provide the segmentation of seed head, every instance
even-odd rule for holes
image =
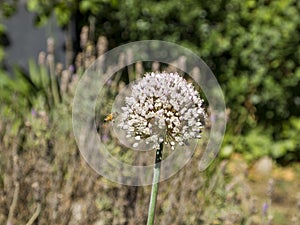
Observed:
[[[176,144],[183,145],[191,139],[199,139],[206,120],[206,114],[203,105],[203,101],[191,83],[189,83],[177,73],[152,73],[145,74],[145,77],[132,86],[131,91],[131,95],[125,98],[125,105],[121,108],[120,119],[118,127],[126,131],[126,138],[135,138],[133,146],[135,149],[142,141],[154,148],[158,148],[160,143],[164,142],[170,146],[174,151]]]

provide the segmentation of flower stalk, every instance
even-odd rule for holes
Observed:
[[[155,212],[156,205],[158,192],[160,175],[161,164],[163,148],[163,142],[162,144],[161,142],[159,147],[156,151],[155,164],[154,169],[152,186],[150,200],[149,206],[148,215],[147,225],[152,225],[154,224]]]
[[[130,95],[120,95],[124,98],[117,102],[121,102],[118,113],[118,122],[115,129],[117,132],[121,130],[120,137],[123,137],[122,141],[125,145],[138,150],[156,150],[155,162],[149,207],[147,225],[153,225],[154,221],[156,204],[161,170],[162,154],[164,146],[174,151],[179,146],[188,146],[190,140],[201,138],[201,132],[205,125],[206,115],[203,105],[204,100],[200,96],[191,83],[189,83],[181,76],[177,73],[155,72],[150,73],[146,73],[144,77],[130,86]]]

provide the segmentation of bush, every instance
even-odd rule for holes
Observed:
[[[75,15],[75,20],[80,26],[87,22],[91,15],[95,18],[95,37],[103,35],[108,37],[110,48],[127,42],[146,39],[158,39],[175,42],[187,47],[199,54],[212,68],[224,91],[228,108],[232,109],[228,126],[228,131],[234,135],[243,135],[249,133],[258,125],[263,129],[267,128],[270,133],[270,138],[276,141],[284,123],[292,116],[298,117],[300,113],[300,102],[299,98],[300,82],[300,54],[298,46],[300,40],[299,27],[300,23],[299,4],[296,0],[258,1],[240,1],[236,0],[224,1],[219,0],[207,1],[200,1],[191,0],[182,2],[174,1],[106,1],[95,0],[59,2],[48,4],[37,4],[36,0],[32,0],[28,3],[30,9],[38,13],[38,18],[42,18],[54,10],[62,24],[66,24],[71,15]]]

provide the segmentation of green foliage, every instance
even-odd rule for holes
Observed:
[[[6,42],[5,31],[6,30],[4,25],[0,23],[0,61],[1,63],[3,59],[5,54],[4,51],[3,46],[5,43]]]
[[[128,1],[90,0],[78,1],[41,1],[32,0],[28,2],[29,9],[38,13],[39,18],[46,18],[54,10],[61,24],[66,24],[73,13],[81,13],[85,19],[89,14],[96,17],[96,34],[105,35],[117,45],[125,42],[147,39],[158,39],[175,42],[190,48],[196,52],[208,62],[218,78],[224,90],[228,106],[231,110],[233,119],[238,122],[230,127],[236,135],[253,128],[258,122],[263,124],[272,123],[275,127],[279,126],[275,121],[287,120],[290,115],[300,115],[299,104],[294,104],[294,99],[299,93],[300,78],[299,73],[300,50],[298,46],[300,40],[299,27],[300,23],[299,4],[296,0],[258,1],[240,1],[236,0],[224,1],[217,0],[211,1],[200,1],[191,0],[182,2],[174,1],[140,1],[136,0]]]
[[[111,40],[110,47],[131,41],[146,39],[159,39],[178,43],[191,49],[200,55],[209,65],[216,75],[223,88],[228,107],[231,111],[225,148],[227,155],[234,151],[243,152],[248,160],[254,159],[268,153],[275,158],[286,158],[297,157],[298,147],[292,137],[296,135],[298,131],[292,124],[290,117],[298,118],[300,114],[299,88],[300,84],[300,51],[299,46],[300,36],[299,32],[300,20],[299,10],[300,6],[296,0],[254,1],[249,0],[244,2],[236,0],[224,1],[217,0],[209,1],[202,1],[190,0],[182,2],[174,1],[143,1],[91,0],[45,1],[29,0],[27,4],[29,10],[37,13],[36,22],[40,25],[45,24],[50,15],[55,14],[60,25],[66,25],[74,15],[80,16],[80,25],[87,23],[86,17],[95,16],[95,35],[106,35]],[[23,96],[19,105],[33,105],[34,96],[38,96],[39,101],[44,101],[48,108],[61,102],[61,94],[57,84],[57,78],[49,73],[54,73],[42,66],[38,67],[30,61],[30,77],[26,78],[20,72],[16,72],[16,76],[22,81],[15,85],[3,92],[3,98],[8,101],[11,90],[17,96]],[[11,3],[2,3],[2,9],[8,13],[4,15],[11,15],[15,6],[16,0]],[[291,128],[289,136],[286,136],[287,127]]]
[[[37,67],[33,61],[29,61],[29,70],[30,74],[28,75],[16,67],[14,70],[14,76],[12,79],[9,75],[2,71],[0,79],[0,86],[2,90],[0,98],[5,104],[10,104],[12,108],[22,116],[23,112],[23,109],[29,110],[37,104],[39,104],[42,100],[44,107],[50,108],[54,103],[54,97],[56,93],[51,92],[51,86],[56,86],[54,90],[57,90],[57,82],[50,82],[50,76],[48,70],[43,66]]]
[[[49,16],[53,14],[57,17],[59,24],[66,25],[74,15],[79,27],[87,23],[90,16],[95,17],[95,34],[108,37],[110,47],[133,41],[147,39],[157,39],[175,42],[191,49],[201,56],[209,65],[217,77],[224,91],[227,105],[231,112],[228,125],[225,149],[228,156],[233,151],[243,152],[248,159],[254,159],[268,153],[275,158],[282,158],[288,152],[298,152],[297,148],[291,140],[281,134],[290,123],[290,117],[298,118],[300,114],[300,64],[300,35],[299,31],[300,23],[300,4],[297,0],[255,1],[250,0],[244,1],[234,0],[224,1],[220,0],[206,1],[187,0],[183,2],[173,1],[145,1],[135,0],[127,1],[107,0],[59,1],[46,1],[28,0],[28,9],[36,13],[38,25],[44,24]],[[44,89],[43,95],[48,105],[55,104],[60,101],[61,96],[55,86],[51,85],[48,89]],[[30,74],[38,73],[32,64]],[[47,75],[44,75],[45,81],[54,84],[53,80],[47,80]],[[292,133],[297,134],[296,129],[292,127]],[[41,82],[33,78],[34,84]],[[298,154],[292,154],[294,158]],[[259,149],[261,145],[264,149]]]
[[[280,134],[280,141],[276,142],[273,149],[272,154],[273,158],[283,158],[285,162],[289,162],[300,158],[300,146],[299,142],[300,128],[300,118],[298,117],[291,117],[287,122],[283,124],[283,128],[281,133]]]
[[[85,13],[90,13],[96,15],[106,10],[105,4],[109,4],[111,7],[115,7],[118,3],[118,0],[84,0],[80,1],[74,0],[63,0],[65,1],[59,0],[52,1],[42,0],[44,1],[36,0],[30,0],[27,2],[28,10],[36,13],[35,24],[39,26],[44,25],[48,19],[51,15],[55,15],[59,24],[59,25],[63,26],[68,24],[73,15],[79,11],[84,14]]]
[[[1,91],[0,96],[1,107],[0,114],[4,129],[7,135],[16,136],[21,130],[28,129],[32,132],[28,132],[25,139],[30,143],[29,146],[35,146],[42,142],[46,141],[56,135],[59,130],[61,135],[68,135],[71,131],[71,120],[69,115],[71,114],[70,100],[70,96],[68,92],[68,85],[70,85],[71,77],[70,71],[66,70],[64,72],[54,71],[54,62],[50,61],[46,64],[37,65],[34,61],[29,60],[29,75],[15,67],[13,76],[11,76],[4,71],[0,69],[0,87]],[[52,54],[48,54],[48,57],[51,58]]]
[[[85,13],[90,13],[93,15],[98,15],[96,14],[101,13],[106,10],[105,9],[106,4],[110,4],[111,7],[116,7],[118,4],[118,0],[83,0],[79,2],[79,8],[80,12]]]
[[[299,143],[300,127],[300,117],[292,117],[282,124],[282,130],[277,135],[276,140],[273,136],[273,127],[265,128],[259,126],[251,130],[246,134],[242,136],[234,136],[229,133],[226,134],[224,142],[224,146],[221,151],[221,156],[227,158],[235,151],[243,154],[246,160],[252,161],[266,155],[268,155],[275,159],[279,160],[279,162],[287,163],[292,161],[296,161],[300,159],[300,147]]]
[[[15,78],[10,78],[8,74],[3,71],[1,72],[0,81],[1,94],[0,97],[2,103],[10,104],[13,111],[18,112],[19,112],[19,116],[22,116],[22,111],[19,110],[25,108],[30,108],[30,105],[32,105],[33,96],[34,96],[36,88],[29,78],[28,77],[18,69],[15,69]]]
[[[233,152],[233,151],[238,152],[243,154],[246,160],[251,161],[252,161],[261,157],[265,155],[270,155],[272,151],[272,138],[270,134],[270,131],[265,130],[260,127],[255,128],[257,129],[253,129],[243,136],[234,136],[230,134],[227,134],[224,141],[224,146],[222,150],[221,151],[221,156],[226,157],[230,156]]]
[[[31,110],[35,108],[35,110],[44,110],[45,106],[45,99],[41,87],[35,79],[32,73],[30,77],[17,68],[16,67],[13,79],[7,74],[3,71],[0,72],[0,86],[1,92],[0,96],[1,108],[0,113],[2,120],[3,126],[6,127],[6,135],[13,137],[17,136],[24,126],[29,123],[36,130],[38,134],[40,134],[40,130],[44,130],[47,128],[45,126],[41,126],[42,124],[38,121],[31,121]],[[35,137],[41,137],[41,135],[38,135]],[[30,138],[30,135],[27,136]]]
[[[8,1],[1,1],[0,4],[0,20],[1,18],[2,17],[8,17],[12,15],[14,13],[15,13],[17,6],[18,0],[12,0]]]
[[[0,68],[1,70],[2,66],[1,64],[4,58],[5,54],[3,47],[3,46],[7,45],[8,40],[5,32],[6,30],[5,26],[2,24],[2,20],[11,16],[16,12],[18,0],[12,0],[8,1],[0,1]]]
[[[64,25],[67,24],[71,17],[72,12],[76,9],[76,1],[71,0],[63,1],[58,0],[52,1],[42,0],[44,1],[36,0],[29,0],[27,3],[28,10],[31,11],[38,13],[35,20],[35,24],[39,26],[44,25],[52,14],[54,12],[60,25]]]
[[[117,8],[105,5],[105,10],[100,13],[94,15],[96,19],[96,34],[105,35],[117,45],[125,42],[147,39],[158,39],[175,42],[187,47],[198,53],[209,65],[216,75],[224,91],[227,105],[231,110],[228,131],[234,135],[245,135],[257,126],[269,127],[271,139],[282,129],[282,125],[291,115],[300,116],[300,104],[298,99],[300,87],[299,65],[300,59],[299,44],[300,38],[299,29],[300,23],[299,4],[296,0],[258,1],[240,1],[236,0],[224,1],[186,1],[182,2],[174,1],[141,1],[134,0],[119,2]]]

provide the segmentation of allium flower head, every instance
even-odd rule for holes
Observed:
[[[151,148],[158,148],[160,143],[164,142],[174,150],[176,144],[183,145],[187,143],[190,139],[199,139],[201,136],[201,130],[203,129],[206,115],[203,105],[203,101],[191,83],[187,83],[187,81],[176,73],[152,73],[145,74],[145,77],[131,87],[131,96],[125,97],[125,105],[121,108],[119,127],[126,131],[126,138],[134,138],[134,142],[132,147],[136,148],[142,143],[150,144]]]

